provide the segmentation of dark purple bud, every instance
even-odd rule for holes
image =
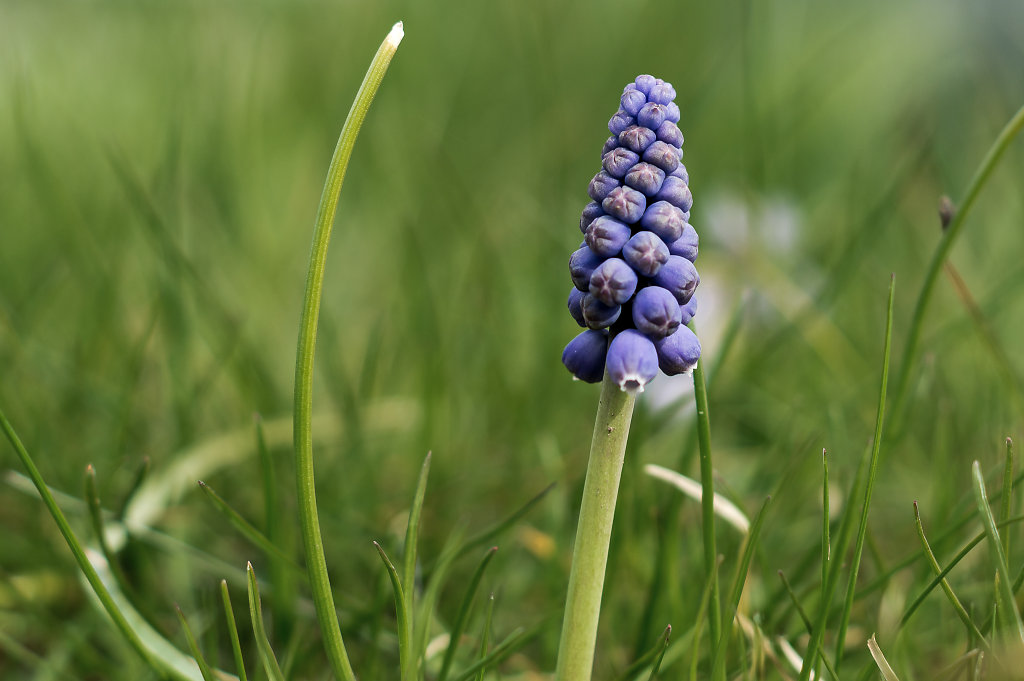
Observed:
[[[639,111],[636,115],[637,124],[652,130],[657,130],[667,118],[667,111],[664,106],[651,102],[647,102]]]
[[[585,294],[575,287],[570,290],[567,302],[568,309],[571,315],[580,327],[586,327],[586,323],[582,309],[581,304]]]
[[[669,175],[666,179],[656,197],[660,201],[666,201],[679,208],[684,212],[688,212],[692,206],[692,195],[686,182],[675,176]]]
[[[636,89],[647,95],[656,83],[658,79],[650,75],[645,74],[637,77],[634,82]]]
[[[632,167],[624,177],[624,181],[626,185],[642,193],[647,196],[654,196],[660,189],[665,177],[665,172],[656,166],[649,163],[638,163]]]
[[[700,281],[699,276],[693,264],[688,260],[680,256],[672,255],[653,278],[655,284],[669,291],[681,305],[688,302],[692,296]]]
[[[621,305],[608,306],[589,293],[583,295],[580,308],[585,321],[585,326],[597,330],[609,327],[618,319],[621,313]]]
[[[699,238],[697,232],[690,224],[686,224],[680,237],[675,241],[668,245],[668,249],[671,254],[685,258],[691,262],[695,262],[698,254]]]
[[[596,383],[601,381],[603,377],[607,347],[607,335],[600,331],[586,330],[574,338],[565,348],[562,355],[562,362],[575,378],[590,383]]]
[[[596,254],[604,258],[618,255],[631,236],[631,231],[629,227],[608,215],[604,215],[595,219],[587,228],[585,240],[590,249]]]
[[[607,352],[606,365],[610,377],[623,391],[642,392],[645,385],[657,375],[658,367],[658,355],[653,342],[637,331],[629,329],[621,332],[613,338]]]
[[[613,135],[618,135],[624,130],[636,123],[635,118],[627,112],[621,109],[613,115],[608,124],[608,128]]]
[[[631,224],[640,220],[647,206],[646,199],[642,193],[627,187],[617,187],[609,193],[602,203],[603,210],[608,214],[615,217],[625,223]]]
[[[685,222],[682,211],[677,207],[666,201],[657,201],[647,208],[640,222],[643,227],[653,232],[667,244],[675,241],[681,236],[684,229]],[[668,180],[673,178],[666,178],[666,185]]]
[[[652,130],[641,126],[633,125],[619,133],[618,138],[619,144],[638,154],[640,154],[656,140],[656,133]]]
[[[626,175],[630,168],[640,161],[638,154],[623,147],[617,147],[602,157],[602,164],[606,172],[613,177],[621,179]]]
[[[675,333],[661,340],[656,342],[656,350],[660,369],[667,375],[671,376],[690,372],[695,367],[700,356],[701,349],[699,341],[694,333],[685,326],[680,326]]]
[[[667,105],[675,99],[676,93],[672,85],[666,82],[661,82],[651,87],[647,97],[650,102],[654,102],[663,105]]]
[[[693,318],[697,311],[697,296],[695,295],[691,297],[690,302],[680,306],[681,318],[681,324],[684,325],[688,324]]]
[[[657,340],[673,334],[679,326],[681,321],[681,313],[679,304],[670,292],[658,286],[648,286],[637,292],[632,305],[632,317],[635,327],[642,333],[652,340]]]
[[[680,111],[678,105],[674,102],[670,102],[666,105],[667,115],[666,120],[671,122],[675,124],[680,120]]]
[[[640,274],[652,278],[667,261],[670,254],[669,249],[661,239],[651,231],[639,231],[629,239],[623,249],[623,259],[636,271]]]
[[[668,174],[681,179],[684,183],[688,185],[688,173],[684,165],[681,162],[675,170]]]
[[[588,187],[588,195],[596,201],[601,201],[614,189],[620,186],[620,181],[602,170],[591,181]]]
[[[624,260],[617,258],[610,258],[598,265],[594,270],[589,282],[589,293],[607,305],[620,305],[628,301],[635,291],[638,283],[637,275]]]
[[[575,287],[581,291],[585,292],[589,290],[591,276],[596,268],[602,263],[603,259],[598,256],[586,246],[582,246],[571,255],[569,262],[569,266],[571,278]]]
[[[678,148],[682,147],[684,140],[683,136],[677,125],[673,122],[667,120],[656,129],[657,139]]]
[[[580,223],[581,232],[585,234],[588,226],[597,218],[605,214],[599,203],[595,202],[589,202],[582,212]]]
[[[603,157],[607,153],[618,146],[618,139],[617,135],[612,135],[605,142],[601,153]]]
[[[679,166],[679,149],[663,141],[655,141],[643,152],[643,160],[659,167],[667,173],[674,171]]]
[[[635,116],[646,103],[646,96],[638,90],[634,89],[627,89],[622,95],[620,101],[622,110],[626,111],[630,116]]]

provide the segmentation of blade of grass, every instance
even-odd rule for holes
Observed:
[[[414,601],[415,567],[417,547],[417,540],[421,513],[424,500],[432,453],[428,452],[421,467],[414,498],[408,520],[403,553],[403,563],[402,582],[405,586],[407,591],[406,596],[411,607]]]
[[[455,677],[453,681],[467,681],[481,672],[499,663],[537,637],[548,623],[544,621],[528,629],[521,627],[516,629],[492,649],[488,654]]]
[[[660,647],[660,651],[652,667],[651,672],[648,678],[648,681],[654,681],[659,671],[669,645],[672,627],[669,624],[666,628]]]
[[[481,546],[491,543],[525,516],[554,489],[557,483],[553,482],[505,519],[501,520],[477,534],[464,541],[457,551],[460,556]]]
[[[284,677],[266,633],[263,621],[262,606],[257,581],[251,562],[247,566],[249,607],[254,637],[263,667],[270,681],[284,681]]]
[[[1012,493],[1014,461],[1013,456],[1012,441],[1008,436],[1005,441],[1006,446],[1005,463],[1002,489],[1001,510],[1000,519],[1002,524],[1007,522],[1011,515],[1012,505]],[[1008,530],[1001,533],[1003,545],[1003,553],[1007,558],[1010,554],[1010,539]]]
[[[254,526],[250,523],[235,510],[207,484],[200,479],[197,484],[218,511],[222,513],[235,528],[246,538],[270,557],[281,561],[298,572],[303,572],[302,568]]]
[[[697,416],[697,428],[700,457],[701,490],[703,553],[705,574],[710,584],[710,591],[708,611],[708,624],[712,648],[712,657],[717,656],[717,648],[721,639],[721,606],[718,579],[714,508],[714,476],[710,437],[710,425],[707,392],[702,360],[698,359],[693,375]]]
[[[399,646],[400,678],[404,681],[413,681],[417,673],[415,654],[412,632],[412,613],[411,608],[402,586],[397,570],[386,554],[382,547],[375,540],[374,545],[386,568],[392,584],[396,609],[396,614]]]
[[[874,634],[868,639],[867,646],[870,653],[882,675],[885,681],[899,681],[898,677],[887,661],[878,645]]]
[[[617,677],[617,681],[629,681],[656,660],[659,666],[664,657],[664,653],[668,645],[668,639],[671,632],[671,625],[668,625],[659,637],[656,643],[633,662]]]
[[[784,574],[780,569],[778,574],[782,583],[801,619],[809,636],[813,633],[813,627],[809,618],[806,612],[800,603],[798,598]],[[819,659],[823,664],[834,680],[839,678],[834,668],[826,656],[824,649],[819,647],[818,652]]]
[[[342,637],[327,568],[316,503],[313,459],[312,408],[315,345],[328,246],[341,188],[355,141],[370,105],[404,34],[403,26],[400,21],[394,26],[377,51],[366,74],[347,117],[332,158],[317,214],[297,344],[294,399],[294,440],[299,509],[302,525],[307,568],[318,620],[327,654],[334,676],[345,681],[356,681]]]
[[[227,581],[222,579],[220,583],[220,591],[227,624],[228,632],[239,681],[247,681],[244,662],[233,609],[230,598]]]
[[[101,551],[109,564],[113,575],[120,589],[125,593],[129,594],[128,582],[116,557],[110,547],[106,535],[106,528],[103,518],[103,512],[97,489],[95,468],[90,463],[86,468],[84,479],[84,494],[94,534]]]
[[[175,604],[175,609],[185,635],[190,651],[198,666],[204,681],[218,681],[202,653],[191,629],[183,612],[179,606]]]
[[[495,601],[495,596],[492,592],[489,597],[484,619],[484,626],[478,656],[478,660],[482,660],[486,657],[487,651],[490,645],[491,631]],[[476,681],[484,681],[486,669],[482,666],[477,673]]]
[[[145,481],[151,469],[151,460],[148,456],[144,456],[141,461],[131,484],[122,502],[119,510],[117,516],[119,520],[123,520],[126,512],[133,499]]]
[[[443,659],[442,665],[437,677],[437,681],[445,681],[449,672],[463,632],[464,632],[472,602],[474,596],[484,573],[491,560],[499,548],[495,546],[488,550],[474,572],[470,579],[469,584],[450,632],[450,640]]]
[[[876,421],[866,487],[854,555],[851,565],[845,600],[837,636],[834,666],[837,672],[841,670],[842,655],[844,650],[846,633],[852,610],[857,580],[868,524],[868,519],[874,484],[878,469],[884,422],[886,397],[891,353],[895,284],[895,275],[890,280],[882,371],[880,385]]]
[[[827,580],[827,574],[830,561],[830,501],[829,482],[828,459],[827,450],[823,448],[822,453],[823,477],[823,488],[822,492],[823,508],[822,537],[821,554],[822,552],[822,562],[821,581],[823,585]]]

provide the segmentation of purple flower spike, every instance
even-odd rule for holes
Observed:
[[[601,154],[603,159],[605,154],[614,149],[618,146],[618,135],[611,135],[605,142]]]
[[[605,214],[600,204],[592,201],[585,206],[582,212],[580,223],[581,232],[586,233],[587,227],[597,218]]]
[[[601,201],[614,189],[620,185],[620,181],[602,170],[591,181],[588,187],[588,194],[594,201]]]
[[[608,349],[606,363],[609,376],[623,391],[642,392],[645,385],[656,376],[658,369],[658,355],[653,342],[637,331],[629,329],[621,332],[614,337]]]
[[[684,165],[681,162],[678,167],[671,173],[668,175],[681,179],[684,183],[688,185],[689,178],[688,173]]]
[[[585,321],[584,325],[592,329],[598,330],[611,326],[619,317],[621,313],[621,306],[617,305],[612,306],[606,305],[595,297],[588,293],[583,295],[580,306],[583,317]]]
[[[699,276],[693,264],[688,260],[679,256],[670,256],[667,263],[661,267],[652,281],[657,285],[668,290],[675,297],[679,304],[686,304],[691,298],[700,281]]]
[[[577,336],[567,345],[562,354],[562,362],[575,378],[590,383],[596,383],[602,380],[604,372],[607,347],[607,335],[601,331],[587,330]]]
[[[614,135],[618,135],[624,130],[636,123],[635,118],[627,112],[621,109],[620,108],[612,117],[609,121],[608,126],[609,131]]]
[[[637,329],[652,340],[658,340],[673,334],[679,326],[681,321],[681,312],[680,307],[674,296],[667,290],[658,286],[647,286],[636,293],[632,308],[632,318]]]
[[[666,120],[671,122],[675,124],[680,120],[680,111],[678,105],[674,102],[669,102],[666,106],[667,112],[667,116]]]
[[[672,85],[666,82],[662,82],[651,87],[648,96],[648,100],[662,105],[667,105],[675,99],[676,93]]]
[[[631,235],[631,231],[628,226],[607,215],[595,219],[586,230],[586,243],[595,254],[604,258],[611,257],[619,254]]]
[[[641,226],[653,232],[667,244],[676,241],[682,234],[685,223],[683,212],[677,207],[666,201],[657,201],[648,207],[641,220]],[[670,178],[665,178],[667,182]]]
[[[673,146],[677,148],[681,148],[684,140],[681,132],[674,122],[669,121],[671,120],[667,120],[656,129],[657,139]]]
[[[681,179],[669,174],[656,197],[660,201],[665,201],[679,208],[684,212],[689,212],[692,205],[692,195],[686,183]]]
[[[636,115],[637,124],[652,130],[657,130],[667,119],[667,110],[665,106],[651,102],[647,102],[639,111]]]
[[[690,372],[696,365],[701,353],[701,346],[695,334],[688,327],[680,326],[675,333],[655,343],[659,367],[665,374],[671,376]]]
[[[671,254],[685,258],[691,262],[695,262],[698,254],[699,238],[695,229],[690,225],[686,223],[682,234],[679,239],[669,244],[668,249]]]
[[[583,246],[573,253],[569,261],[570,274],[575,287],[580,291],[585,292],[589,290],[591,276],[596,268],[601,264],[603,259],[598,256],[589,249],[589,247]]]
[[[647,148],[643,154],[643,160],[659,167],[667,173],[674,171],[679,166],[679,149],[663,141],[656,141]]]
[[[602,207],[605,212],[617,218],[623,222],[630,224],[638,222],[644,214],[647,204],[646,199],[642,193],[627,187],[619,187],[612,190],[602,202]]]
[[[624,177],[625,184],[649,197],[658,193],[666,176],[664,171],[654,165],[643,162],[634,165]]]
[[[652,130],[641,126],[633,125],[619,133],[618,138],[619,144],[627,148],[635,153],[640,154],[656,140],[656,133]]]
[[[586,327],[586,322],[582,312],[581,303],[585,294],[575,287],[570,290],[567,302],[568,309],[571,315],[580,327]]]
[[[646,104],[647,100],[643,92],[636,89],[627,89],[622,95],[620,100],[621,108],[632,116],[636,116],[641,109]]]
[[[589,293],[608,306],[625,304],[635,292],[638,282],[638,277],[624,260],[617,258],[609,258],[595,268],[589,282]]]
[[[659,237],[652,232],[644,230],[638,232],[632,236],[623,248],[623,259],[642,276],[653,277],[668,260],[670,253],[669,249]]]
[[[691,297],[689,302],[684,305],[680,306],[681,318],[681,324],[685,325],[689,323],[695,315],[697,311],[697,296],[695,295]]]
[[[644,74],[637,77],[634,82],[636,89],[640,91],[646,95],[650,92],[652,87],[656,84],[657,80],[654,76]]]
[[[617,147],[602,157],[602,164],[606,172],[610,175],[619,179],[623,178],[634,165],[639,162],[639,158],[638,154],[622,147]]]

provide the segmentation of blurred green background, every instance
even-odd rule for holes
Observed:
[[[643,72],[675,84],[701,242],[698,327],[707,361],[714,364],[728,319],[739,319],[738,335],[711,388],[713,439],[720,486],[750,513],[773,494],[746,608],[762,616],[769,634],[800,638],[799,619],[767,611],[780,569],[794,569],[820,538],[820,449],[829,448],[836,508],[873,431],[890,272],[896,274],[895,372],[926,265],[940,237],[938,197],[958,198],[994,137],[1024,100],[1024,3],[1007,1],[723,2],[498,1],[170,2],[0,0],[0,402],[52,486],[79,497],[85,465],[95,464],[105,507],[117,509],[145,456],[157,485],[190,447],[211,442],[204,479],[259,526],[265,504],[251,426],[254,412],[277,426],[273,438],[283,545],[298,556],[289,420],[298,318],[315,211],[336,137],[371,55],[394,21],[404,19],[406,35],[355,147],[331,244],[319,343],[315,409],[323,417],[316,469],[328,560],[356,667],[395,679],[394,641],[372,632],[393,627],[374,539],[397,555],[418,468],[428,449],[434,453],[420,552],[429,565],[454,531],[472,534],[508,515],[553,481],[558,486],[507,535],[482,588],[497,592],[496,633],[554,617],[554,624],[505,666],[510,676],[551,669],[598,389],[569,380],[558,355],[577,331],[565,308],[568,254],[580,243],[577,223],[622,86]],[[872,514],[872,555],[865,578],[903,557],[914,537],[911,500],[919,500],[926,523],[939,526],[969,490],[969,462],[998,463],[1004,437],[1021,435],[1024,310],[1024,144],[1017,140],[986,187],[952,256],[971,301],[942,278],[926,319],[903,427],[887,439]],[[683,503],[677,574],[655,577],[653,565],[669,489],[641,473],[644,462],[696,471],[687,443],[693,414],[690,379],[659,377],[641,399],[624,479],[598,661],[599,678],[612,678],[667,623],[691,623],[701,595],[699,508]],[[9,475],[0,489],[0,678],[137,679],[146,675],[81,589],[69,553],[41,505]],[[183,645],[173,603],[195,618],[222,665],[231,666],[215,603],[217,579],[238,580],[248,559],[265,579],[266,561],[191,486],[155,511],[153,525],[229,566],[132,539],[122,553],[141,610],[166,636]],[[300,678],[325,678],[310,610],[275,618],[276,646],[292,651]],[[910,575],[899,576],[855,611],[851,653],[865,659],[863,636],[886,628],[887,607],[908,597]],[[906,656],[963,645],[963,633],[951,622],[919,616],[922,629]],[[438,622],[449,622],[462,594],[457,581],[442,593]],[[729,575],[739,541],[726,527],[720,542]],[[653,579],[668,593],[643,613]],[[227,432],[246,444],[234,455],[217,439]],[[6,444],[0,465],[21,471]],[[471,572],[475,557],[456,564],[456,575]],[[86,537],[86,518],[68,506]],[[814,589],[814,570],[799,583]]]

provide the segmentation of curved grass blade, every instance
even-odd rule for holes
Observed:
[[[412,621],[411,609],[401,583],[397,570],[380,545],[375,540],[374,545],[388,572],[392,584],[395,602],[399,644],[400,673],[402,681],[414,681],[417,670],[415,663],[412,636]]]
[[[670,484],[686,496],[696,501],[701,502],[703,498],[703,489],[701,484],[682,474],[655,464],[645,464],[644,471],[647,475]],[[714,513],[743,534],[747,534],[750,530],[750,522],[745,513],[722,494],[715,493],[713,501]]]
[[[428,452],[421,467],[414,498],[408,520],[403,553],[403,564],[402,581],[407,591],[406,596],[411,606],[414,600],[415,568],[418,535],[421,513],[425,494],[432,453]]]
[[[717,647],[721,639],[721,606],[719,590],[714,511],[714,478],[710,437],[710,427],[707,392],[702,360],[698,359],[693,375],[697,416],[697,425],[702,493],[702,528],[704,567],[706,576],[710,584],[710,593],[708,618],[713,656],[717,656]]]
[[[1013,455],[1012,441],[1008,436],[1005,441],[1006,447],[1004,472],[1002,488],[1001,510],[1000,521],[1004,523],[1009,519],[1012,511],[1012,494],[1014,462]],[[1002,532],[1003,551],[1004,555],[1008,557],[1010,553],[1010,541],[1009,532]]]
[[[879,647],[873,633],[867,643],[867,646],[872,657],[873,658],[885,681],[899,681],[898,677],[887,661]]]
[[[669,624],[659,637],[655,645],[645,652],[633,662],[617,677],[617,681],[630,681],[643,670],[654,663],[660,666],[668,646],[668,642],[671,631],[671,625]]]
[[[663,640],[661,643],[661,649],[652,667],[651,672],[648,678],[648,681],[654,681],[659,671],[668,648],[672,629],[671,625],[668,625],[664,633]]]
[[[204,681],[218,681],[202,653],[191,629],[183,612],[179,606],[175,605],[175,609],[185,635],[190,651],[198,666]]]
[[[414,644],[414,659],[423,659],[426,653],[430,625],[433,620],[434,609],[439,598],[441,589],[445,583],[452,564],[459,557],[462,535],[458,532],[449,536],[438,560],[435,568],[431,573],[418,608],[415,623],[412,629]]]
[[[151,470],[151,460],[149,456],[144,456],[141,461],[131,484],[123,500],[117,516],[119,520],[123,520],[126,511],[145,481]]]
[[[101,551],[105,558],[120,589],[125,593],[129,593],[128,582],[107,540],[105,524],[103,518],[103,512],[97,490],[95,469],[92,464],[86,466],[85,479],[85,489],[84,494],[94,534]]]
[[[495,601],[494,593],[490,593],[484,620],[484,627],[479,652],[479,659],[481,660],[485,658],[490,645],[491,631]],[[485,669],[481,668],[478,673],[476,681],[484,681]]]
[[[261,601],[257,581],[251,562],[247,566],[249,607],[254,636],[263,667],[270,681],[284,681],[284,677],[266,633],[263,620]]]
[[[553,482],[505,519],[498,522],[466,540],[458,549],[458,555],[462,555],[476,548],[493,542],[499,536],[513,526],[520,520],[550,492],[558,484]]]
[[[488,550],[476,569],[471,578],[450,633],[449,643],[444,656],[441,668],[438,674],[437,681],[446,681],[450,669],[463,632],[464,632],[473,598],[477,590],[485,570],[499,548],[495,546]]]
[[[498,664],[538,636],[548,622],[544,621],[527,630],[521,627],[516,629],[491,650],[488,654],[455,677],[453,681],[466,681],[494,665]]]
[[[220,583],[220,592],[225,614],[230,641],[239,681],[247,681],[244,662],[239,639],[236,622],[226,580],[222,579]]]

